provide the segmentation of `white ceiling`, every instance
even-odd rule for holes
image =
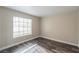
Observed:
[[[51,16],[52,15],[65,12],[70,12],[78,9],[78,7],[76,6],[5,6],[8,8],[12,9],[26,13],[36,16],[41,17]]]

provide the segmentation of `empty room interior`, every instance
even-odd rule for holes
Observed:
[[[0,53],[79,53],[79,7],[77,6],[0,6]]]

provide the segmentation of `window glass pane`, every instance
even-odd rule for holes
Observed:
[[[26,23],[25,22],[23,26],[27,28],[28,24]]]
[[[28,30],[26,29],[28,28],[24,28],[24,31]]]
[[[31,30],[31,28],[28,28],[28,30]]]
[[[19,27],[19,31],[23,31],[23,27]]]
[[[22,27],[25,25],[23,23],[19,23],[19,26]]]
[[[19,35],[23,35],[23,32],[19,32]]]
[[[28,19],[28,22],[31,22],[31,19]]]
[[[28,22],[28,19],[24,19],[24,23]]]
[[[19,18],[19,22],[22,23],[23,23],[23,18]]]
[[[13,30],[13,32],[18,32],[18,27],[14,27]]]
[[[13,24],[14,27],[18,27],[19,24],[16,22],[14,23]]]
[[[13,21],[16,22],[18,22],[18,17],[13,17]]]
[[[13,36],[18,36],[18,32],[17,32],[13,34],[15,35]]]

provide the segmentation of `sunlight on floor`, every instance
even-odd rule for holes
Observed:
[[[18,53],[17,52],[20,53],[50,53],[52,52],[48,50],[43,47],[38,45],[39,44],[34,44],[34,45],[28,48],[22,49],[16,52],[14,53]],[[21,52],[21,50],[22,50],[22,51]]]

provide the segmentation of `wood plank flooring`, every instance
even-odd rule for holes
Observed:
[[[50,50],[51,51],[58,53],[79,53],[79,48],[75,46],[70,45],[65,43],[57,42],[49,39],[43,38],[40,37],[38,40],[40,46],[42,46]]]
[[[79,48],[75,46],[70,45],[63,43],[58,42],[49,40],[49,39],[39,37],[39,38],[34,39],[27,42],[25,42],[16,46],[10,48],[0,51],[0,53],[79,53]]]

